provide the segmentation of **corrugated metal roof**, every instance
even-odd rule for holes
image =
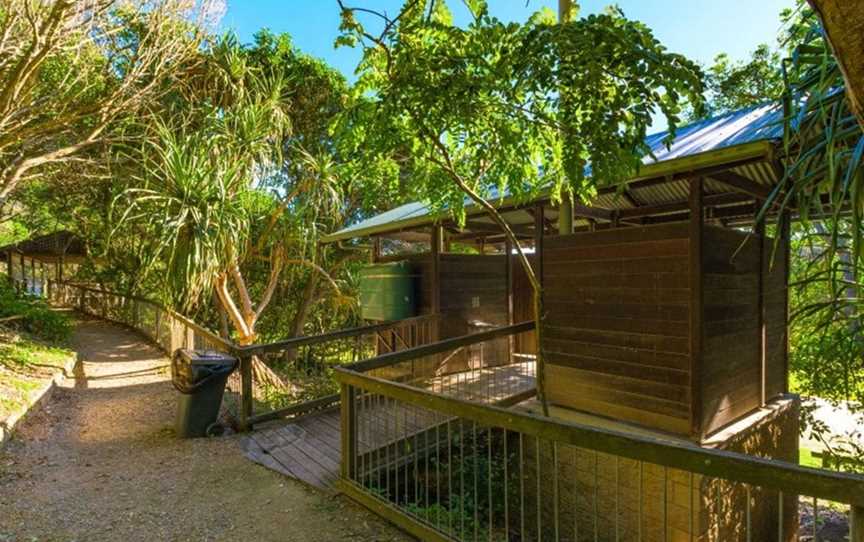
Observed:
[[[781,105],[774,103],[766,103],[693,123],[677,129],[673,144],[667,149],[662,141],[669,133],[664,131],[647,137],[646,141],[659,162],[756,141],[779,139],[783,137],[783,111]],[[643,162],[647,164],[655,161],[648,155]]]
[[[674,142],[668,148],[663,142],[669,131],[659,132],[645,138],[654,156],[648,155],[642,160],[646,167],[755,142],[781,139],[783,134],[783,114],[781,104],[767,103],[692,123],[677,129]],[[431,221],[429,205],[419,202],[412,202],[369,218],[324,237],[323,242],[329,242],[380,233],[392,226],[392,231],[420,225]],[[687,200],[688,182],[684,180],[664,184],[632,189],[632,196],[641,205],[660,204]],[[774,171],[768,164],[752,164],[732,169],[738,173],[764,185],[771,186],[777,180]],[[600,207],[621,209],[633,207],[627,200],[614,194],[602,194],[592,203]],[[716,183],[708,182],[706,188],[708,194],[727,190]],[[466,201],[466,206],[471,206],[474,202]],[[501,205],[507,198],[495,203]]]

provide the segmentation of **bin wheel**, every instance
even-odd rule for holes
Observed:
[[[208,437],[215,437],[222,436],[225,432],[225,427],[222,423],[218,422],[214,422],[207,427],[204,434]]]

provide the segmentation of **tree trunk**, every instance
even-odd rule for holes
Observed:
[[[297,337],[302,335],[311,308],[315,300],[319,274],[316,270],[312,270],[304,287],[300,302],[291,325],[291,333],[290,337]],[[283,352],[283,361],[287,363],[293,363],[297,356],[298,351],[294,348]]]
[[[257,337],[255,330],[258,316],[258,312],[253,309],[244,283],[236,266],[232,270],[234,280],[242,300],[242,309],[237,306],[231,297],[227,287],[228,273],[224,274],[217,278],[215,285],[215,292],[220,304],[232,323],[238,334],[238,344],[243,347],[254,343]],[[281,390],[287,387],[280,377],[261,360],[256,355],[251,358],[252,365],[253,383],[274,387]]]
[[[852,110],[860,126],[864,130],[864,0],[809,0],[822,22],[830,46],[836,58],[845,81],[846,93]]]
[[[519,262],[525,272],[533,292],[533,308],[535,324],[535,335],[537,344],[536,365],[536,380],[537,394],[544,415],[549,416],[548,404],[545,387],[545,356],[543,352],[544,318],[543,298],[542,285],[538,276],[521,247],[520,243],[512,229],[496,208],[468,186],[452,165],[449,159],[449,155],[438,141],[437,145],[445,158],[444,168],[462,191],[488,214],[491,219],[501,228],[507,240],[516,248]],[[542,256],[538,253],[538,260]]]

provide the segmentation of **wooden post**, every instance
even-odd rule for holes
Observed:
[[[508,238],[505,242],[505,300],[507,308],[507,325],[511,325],[514,323],[513,274],[512,256],[513,248],[511,241]],[[508,364],[512,363],[515,344],[515,338],[513,334],[507,336],[508,352],[507,358]]]
[[[432,275],[432,294],[431,305],[432,313],[438,315],[441,310],[441,297],[440,286],[441,288],[440,276],[441,272],[440,265],[442,242],[442,227],[438,225],[433,226],[431,239]]]
[[[22,291],[25,292],[27,291],[26,267],[23,251],[20,255],[21,277],[22,287]]]
[[[36,279],[35,264],[35,260],[32,256],[30,260],[31,280],[32,284],[30,288],[31,293],[35,294],[36,290]]]
[[[783,313],[784,323],[784,332],[783,355],[784,372],[783,389],[784,393],[789,393],[789,288],[790,266],[791,262],[790,258],[791,242],[791,216],[789,212],[785,212],[782,217],[782,221],[779,234],[782,241],[782,256],[784,264],[784,286],[783,290],[784,300],[784,309]]]
[[[563,198],[559,206],[558,225],[559,234],[564,235],[572,233],[573,229],[573,207],[569,195],[568,197]]]
[[[544,222],[543,205],[539,203],[535,205],[534,216],[535,221],[534,228],[535,267],[535,271],[538,281],[543,285],[543,260],[542,256],[544,231]]]
[[[767,357],[766,353],[767,345],[765,304],[765,281],[769,265],[767,265],[764,257],[765,243],[765,226],[763,221],[755,225],[754,233],[757,235],[758,251],[758,265],[759,273],[757,279],[757,331],[759,335],[758,339],[760,346],[759,352],[760,382],[760,406],[764,406],[767,402]]]
[[[702,323],[703,303],[702,272],[702,247],[704,222],[703,211],[703,177],[698,177],[691,182],[689,198],[690,209],[689,246],[689,277],[690,299],[689,308],[690,350],[690,375],[691,399],[690,418],[692,435],[701,440],[702,434],[702,384],[701,380],[702,364],[703,329]]]
[[[856,506],[850,506],[850,533],[849,542],[864,542],[864,507]]]
[[[253,428],[249,420],[253,413],[253,404],[252,359],[249,355],[240,358],[241,397],[241,402],[239,416],[240,417],[239,424],[241,431],[249,431]]]
[[[381,241],[380,237],[373,237],[373,244],[372,251],[370,255],[370,263],[374,263],[378,262],[381,256]]]
[[[350,480],[354,478],[356,472],[357,442],[356,419],[356,389],[346,384],[342,384],[340,392],[341,400],[340,404],[341,424],[340,428],[341,436],[341,475],[343,479]]]

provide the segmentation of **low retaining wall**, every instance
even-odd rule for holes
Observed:
[[[77,354],[73,352],[62,367],[58,367],[50,378],[45,379],[44,383],[37,389],[33,391],[27,396],[25,404],[4,419],[0,421],[0,448],[11,438],[16,426],[21,423],[50,400],[55,388],[65,380],[66,376],[71,374],[78,362]]]

